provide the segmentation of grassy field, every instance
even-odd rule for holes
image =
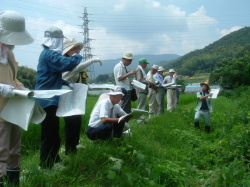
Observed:
[[[210,74],[211,73],[203,73],[199,74],[196,74],[193,76],[189,78],[185,78],[185,84],[195,83],[208,82]]]
[[[88,140],[85,134],[90,113],[98,97],[94,96],[88,96],[87,113],[83,118],[83,122],[80,146],[78,153],[74,155],[65,156],[63,142],[61,147],[60,154],[66,168],[56,167],[51,170],[38,170],[39,156],[40,126],[31,124],[28,131],[24,132],[22,140],[23,144],[22,150],[23,160],[22,164],[21,185],[26,187],[33,186],[59,187],[60,186],[115,186],[160,186],[250,186],[249,164],[250,154],[249,144],[250,140],[249,107],[250,102],[249,97],[250,88],[243,88],[232,93],[227,92],[212,101],[215,112],[211,114],[211,125],[212,131],[209,135],[204,132],[204,125],[200,130],[194,129],[193,124],[194,110],[197,100],[195,95],[181,95],[178,109],[170,113],[166,112],[153,120],[149,120],[147,125],[139,125],[134,121],[130,122],[132,136],[126,136],[108,143],[96,143]],[[63,119],[61,125],[62,143],[63,141]],[[133,103],[133,107],[136,107],[136,103]],[[205,124],[202,119],[201,124]]]

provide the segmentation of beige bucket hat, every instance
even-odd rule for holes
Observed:
[[[134,59],[134,58],[133,54],[129,52],[125,52],[123,56],[123,58],[128,59]]]
[[[73,38],[68,38],[70,39],[66,39],[63,44],[63,52],[62,54],[64,55],[70,50],[75,47],[79,46],[79,47],[81,50],[84,46],[82,42],[78,42]]]
[[[174,69],[170,69],[169,72],[171,72],[175,73],[175,70]]]
[[[156,71],[164,71],[165,69],[164,70],[163,66],[159,66],[158,70]]]
[[[34,40],[30,34],[26,31],[25,26],[25,18],[20,14],[14,11],[3,11],[5,12],[0,12],[0,42],[9,45],[26,45],[32,43]]]

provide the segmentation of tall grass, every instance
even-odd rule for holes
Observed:
[[[83,117],[83,126],[81,132],[81,147],[76,155],[64,156],[63,131],[64,122],[61,120],[62,147],[60,151],[65,167],[66,168],[54,168],[51,170],[39,170],[37,166],[39,162],[39,150],[40,126],[31,124],[27,132],[23,132],[23,146],[22,150],[23,158],[22,169],[23,169],[21,182],[22,186],[245,186],[250,185],[249,166],[250,153],[249,149],[250,135],[250,126],[248,117],[249,105],[249,96],[246,94],[240,98],[236,98],[221,96],[212,101],[215,110],[211,117],[211,122],[212,134],[206,134],[203,127],[199,131],[193,127],[194,109],[197,103],[197,99],[195,95],[188,95],[182,94],[180,98],[178,109],[172,112],[166,112],[152,120],[148,120],[148,124],[142,125],[138,125],[134,119],[130,123],[132,136],[125,136],[121,139],[117,139],[111,142],[97,143],[88,140],[85,134],[90,113],[98,97],[94,96],[88,96],[87,113]],[[133,103],[133,107],[136,107],[136,103]],[[204,124],[203,120],[200,124]]]

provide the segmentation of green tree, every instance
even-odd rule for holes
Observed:
[[[95,82],[99,83],[103,83],[107,82],[110,77],[109,74],[101,74],[96,77],[96,81]]]
[[[215,84],[219,84],[225,89],[232,89],[237,87],[242,86],[250,85],[250,56],[246,55],[247,56],[238,59],[226,60],[220,61],[217,65],[217,69],[211,73],[210,78],[210,83]]]
[[[21,67],[18,67],[17,79],[22,83],[23,83],[25,87],[30,89],[34,89],[36,82],[36,72],[35,70],[24,66],[19,66]]]

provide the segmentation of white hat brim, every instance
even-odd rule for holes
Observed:
[[[123,96],[125,95],[121,92],[111,92],[106,94],[111,95],[123,95]]]
[[[0,38],[0,42],[8,45],[26,45],[31,44],[34,40],[32,36],[26,31],[20,32],[10,32],[5,30],[1,30],[0,28],[1,37]]]

